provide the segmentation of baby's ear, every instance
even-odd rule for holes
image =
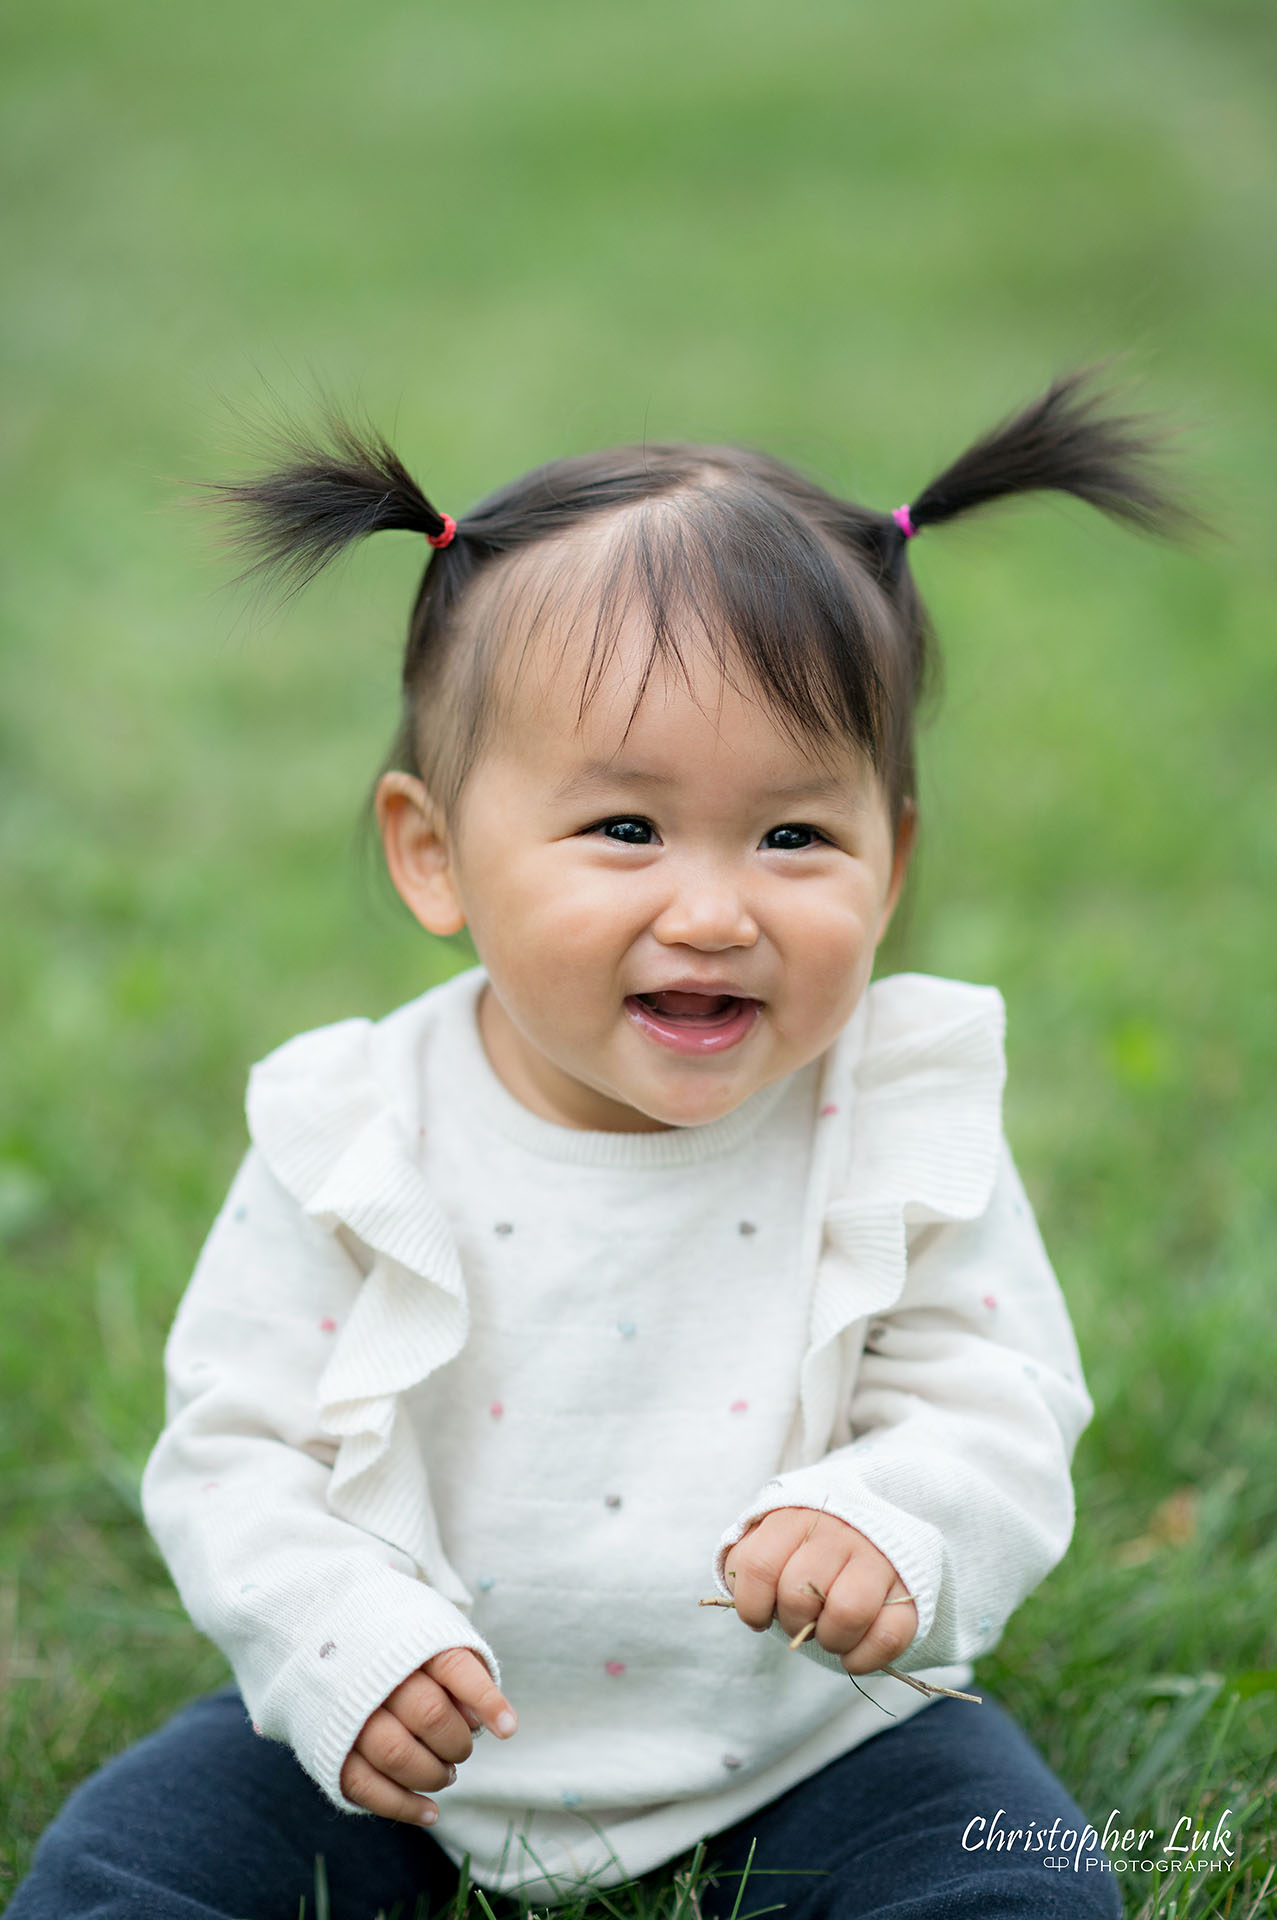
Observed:
[[[894,838],[892,872],[888,895],[879,937],[881,939],[887,930],[905,881],[917,834],[918,814],[916,803],[911,799],[903,802]]]
[[[443,813],[420,779],[399,770],[383,774],[376,791],[376,810],[388,869],[395,888],[419,923],[435,935],[449,936],[460,932],[466,923],[456,883]]]

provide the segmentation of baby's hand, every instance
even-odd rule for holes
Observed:
[[[339,1785],[348,1799],[380,1816],[417,1825],[432,1825],[438,1818],[438,1807],[419,1795],[451,1785],[456,1778],[457,1764],[470,1757],[473,1733],[485,1727],[502,1739],[516,1731],[516,1717],[482,1661],[468,1648],[451,1648],[435,1656],[400,1685],[368,1719],[342,1769]]]
[[[757,1522],[728,1553],[724,1569],[739,1617],[755,1631],[764,1631],[775,1617],[791,1637],[814,1621],[817,1644],[838,1656],[848,1674],[864,1674],[883,1669],[906,1649],[918,1630],[918,1613],[890,1561],[857,1530],[833,1516],[797,1507],[774,1510]]]

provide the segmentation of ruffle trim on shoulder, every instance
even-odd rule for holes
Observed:
[[[246,1103],[251,1136],[271,1171],[307,1214],[331,1229],[345,1227],[372,1253],[372,1263],[317,1386],[319,1420],[340,1442],[329,1489],[330,1508],[410,1552],[447,1596],[464,1604],[470,1597],[443,1558],[425,1479],[398,1397],[451,1360],[462,1348],[469,1328],[465,1285],[452,1231],[418,1163],[401,1107],[379,1066],[386,1036],[367,1019],[352,1019],[296,1036],[253,1068]],[[430,1003],[454,986],[449,982],[387,1018],[399,1029],[394,1039],[415,1057],[435,1009]]]
[[[802,1464],[820,1458],[830,1444],[841,1375],[840,1337],[859,1320],[891,1309],[907,1282],[907,1229],[919,1223],[974,1220],[987,1208],[996,1180],[1002,1131],[1005,1007],[998,990],[919,974],[900,974],[875,982],[830,1055],[821,1095],[821,1114],[837,1124],[837,1144],[826,1181],[822,1244],[814,1277],[809,1344],[802,1367]]]

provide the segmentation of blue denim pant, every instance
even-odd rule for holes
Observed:
[[[1007,1919],[1011,1916],[1085,1916],[1117,1920],[1120,1895],[1096,1845],[1073,1857],[1087,1820],[1013,1721],[991,1701],[980,1707],[941,1700],[867,1741],[708,1843],[718,1882],[701,1894],[704,1920],[729,1920],[751,1845],[754,1859],[739,1915],[776,1907],[803,1920]],[[283,1746],[254,1736],[237,1691],[229,1688],[196,1702],[79,1787],[46,1833],[7,1914],[15,1920],[298,1920],[301,1897],[314,1915],[315,1855],[324,1855],[333,1920],[371,1920],[398,1907],[402,1920],[437,1914],[455,1891],[458,1873],[428,1832],[339,1812],[328,1803]],[[982,1842],[997,1829],[1049,1829],[1058,1821],[1055,1852],[1006,1851]]]

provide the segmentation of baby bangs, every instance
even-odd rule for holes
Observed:
[[[584,715],[619,647],[622,629],[637,621],[651,636],[630,715],[631,724],[658,667],[691,683],[689,651],[707,646],[728,682],[761,695],[790,737],[819,749],[853,741],[880,767],[884,756],[893,694],[891,610],[870,569],[852,564],[747,457],[730,449],[654,445],[557,465],[553,476],[570,496],[595,487],[605,457],[609,487],[631,492],[625,507],[529,550],[525,559],[500,571],[482,602],[482,627],[501,634],[510,662],[521,659],[542,634],[586,642],[578,710]]]

